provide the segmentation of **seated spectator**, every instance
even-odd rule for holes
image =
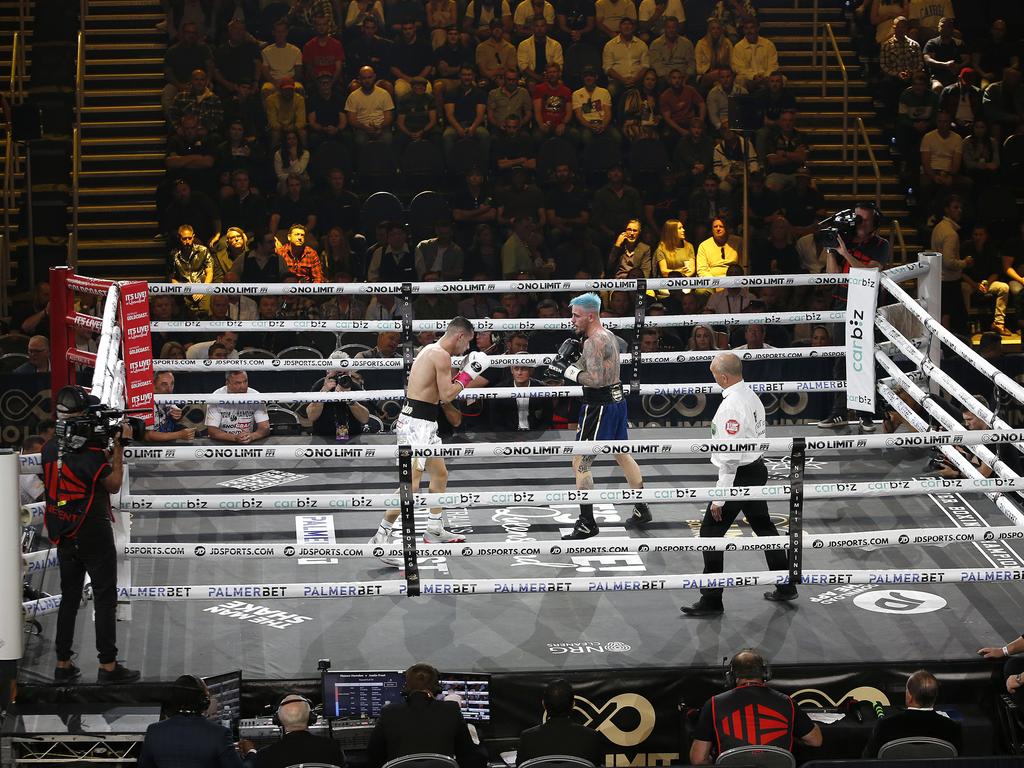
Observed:
[[[717,341],[717,335],[713,329],[708,325],[704,324],[699,324],[694,327],[686,347],[688,351],[706,352],[715,350],[719,348]]]
[[[776,274],[793,275],[804,271],[797,251],[793,244],[792,229],[788,221],[781,216],[774,219],[769,228],[769,236],[767,240],[756,242],[750,262],[750,275],[771,275]]]
[[[190,427],[181,427],[180,422],[183,416],[181,408],[174,404],[154,404],[154,424],[147,427],[144,437],[144,441],[161,443],[165,442],[182,441],[191,442],[195,437],[195,429]],[[160,395],[169,395],[174,393],[175,378],[172,371],[159,371],[154,374],[154,393]]]
[[[411,92],[398,100],[395,139],[396,148],[400,151],[410,142],[427,141],[440,144],[441,134],[438,128],[438,117],[435,97],[427,93],[429,84],[426,78],[416,76],[411,81]]]
[[[221,229],[220,214],[208,196],[201,191],[194,191],[191,184],[184,179],[177,179],[173,184],[173,198],[164,210],[162,218],[162,230],[167,243],[176,243],[179,228],[187,224],[197,233],[202,243],[215,246],[220,237]]]
[[[1001,278],[1002,269],[998,251],[989,238],[988,228],[983,224],[974,224],[970,240],[963,245],[961,256],[972,259],[972,264],[963,272],[965,300],[969,309],[973,303],[991,297],[994,301],[994,316],[990,329],[1002,336],[1012,335],[1005,325],[1005,320],[1009,294],[1009,286]]]
[[[970,131],[974,120],[982,116],[982,95],[980,90],[974,83],[976,76],[973,70],[965,66],[960,72],[959,77],[953,84],[943,88],[940,97],[940,107],[948,111],[953,119],[956,130],[963,135]]]
[[[634,35],[636,24],[634,17],[625,16],[620,20],[619,33],[604,45],[602,57],[602,67],[608,79],[608,89],[614,99],[625,90],[636,85],[650,65],[648,45]],[[626,0],[620,0],[624,5]],[[603,1],[599,0],[598,5]]]
[[[563,242],[570,237],[573,228],[586,226],[590,222],[589,198],[586,192],[575,179],[570,164],[560,161],[554,168],[554,183],[546,196],[545,211],[545,219],[548,229],[548,234],[552,241]]]
[[[345,57],[344,48],[339,40],[332,36],[333,14],[319,14],[314,17],[313,26],[316,34],[304,45],[302,54],[303,72],[305,78],[314,83],[322,77],[329,77],[332,89],[341,82]]]
[[[264,99],[277,92],[283,81],[288,80],[301,91],[304,77],[302,50],[288,42],[289,32],[289,25],[284,19],[280,19],[273,24],[273,42],[265,46],[261,52],[261,75],[263,82],[261,90]]]
[[[164,57],[164,77],[166,82],[161,93],[161,104],[164,115],[169,118],[173,102],[178,94],[190,90],[193,72],[197,69],[211,71],[215,70],[214,56],[210,47],[200,40],[198,25],[190,20],[182,24],[178,42],[168,48]]]
[[[390,320],[401,319],[402,313],[402,308],[400,304],[393,295],[378,295],[373,297],[365,309],[365,314],[363,319],[370,320]]]
[[[655,277],[659,275],[658,265],[650,246],[640,240],[641,223],[639,218],[630,218],[616,235],[608,256],[608,274],[612,275],[617,279],[624,279],[638,269],[642,277]]]
[[[513,32],[516,38],[521,40],[533,34],[533,22],[537,16],[544,18],[548,26],[555,25],[555,13],[554,6],[547,0],[522,0],[515,5],[513,16]]]
[[[750,729],[729,729],[724,726],[747,707],[756,708],[777,723],[780,737],[774,740],[782,748],[791,750],[794,740],[812,748],[822,744],[821,729],[787,696],[765,686],[767,664],[763,657],[755,650],[745,649],[735,655],[729,664],[730,690],[715,696],[704,704],[699,717],[689,755],[689,762],[695,765],[710,764],[713,757],[735,747],[758,743],[757,734]]]
[[[908,36],[909,22],[905,16],[899,15],[892,20],[893,34],[882,45],[880,53],[880,66],[883,74],[882,85],[882,99],[887,106],[895,104],[899,96],[910,84],[913,74],[923,69],[924,64],[920,45]]]
[[[226,95],[223,100],[225,123],[230,129],[231,122],[238,121],[244,126],[242,134],[247,144],[260,145],[259,137],[266,133],[267,125],[265,105],[260,95],[257,81],[243,81],[238,84],[238,90]]]
[[[481,155],[489,158],[490,146],[490,134],[484,124],[486,117],[485,105],[489,98],[476,84],[473,69],[464,65],[459,71],[459,85],[455,88],[446,90],[444,107],[447,126],[442,134],[447,165],[451,167],[455,164],[456,143],[465,138],[475,139],[479,144]]]
[[[723,24],[716,18],[712,17],[707,20],[707,34],[698,41],[695,47],[695,65],[698,82],[703,91],[707,92],[720,82],[725,74],[732,71],[732,59],[733,43],[724,33]]]
[[[276,253],[276,243],[275,236],[271,233],[263,233],[256,238],[253,250],[241,254],[232,264],[224,279],[229,282],[256,283],[278,283],[283,282],[285,277],[290,274],[287,264],[281,256]]]
[[[673,169],[677,175],[679,185],[682,190],[690,191],[695,184],[701,183],[706,175],[713,170],[714,139],[708,134],[704,120],[694,116],[690,121],[688,134],[681,136],[675,147],[673,154]]]
[[[305,189],[310,186],[310,178],[307,171],[310,158],[310,153],[305,147],[298,131],[290,128],[283,131],[280,145],[274,152],[273,161],[275,174],[277,178],[277,190],[280,195],[287,192],[287,180],[293,175],[299,177]]]
[[[488,37],[492,37],[494,33],[495,21],[500,24],[505,33],[511,33],[513,26],[513,19],[508,0],[482,0],[478,2],[471,0],[466,6],[463,21],[463,28],[465,32],[483,43]]]
[[[552,428],[554,398],[544,397],[527,397],[525,398],[505,398],[494,401],[491,413],[492,427],[497,430],[510,432],[544,430]],[[544,386],[541,381],[532,377],[534,368],[522,365],[512,365],[509,370],[508,378],[499,381],[497,385],[515,388],[534,387]],[[510,349],[509,354],[518,354]]]
[[[720,182],[717,176],[709,172],[704,178],[700,187],[695,189],[691,195],[687,206],[688,214],[687,221],[694,236],[694,242],[700,242],[705,238],[714,219],[721,216],[729,207],[728,197],[720,189]]]
[[[607,183],[597,190],[593,196],[591,213],[595,223],[608,242],[612,242],[619,234],[628,228],[628,222],[635,219],[639,221],[642,215],[642,199],[638,190],[634,187],[626,184],[625,174],[621,164],[610,167],[607,173]]]
[[[908,678],[905,691],[906,711],[887,714],[884,718],[879,719],[874,728],[871,737],[862,754],[862,758],[875,758],[884,744],[897,739],[912,737],[928,737],[950,742],[959,751],[961,747],[961,724],[949,717],[939,713],[934,708],[938,697],[939,687],[937,679],[925,670],[918,670]]]
[[[734,45],[731,60],[732,68],[736,74],[737,83],[752,93],[766,91],[770,75],[779,69],[778,56],[774,43],[759,35],[759,26],[757,20],[748,18],[743,25],[744,37]]]
[[[221,768],[241,768],[242,764],[229,729],[208,719],[205,711],[210,702],[210,693],[202,679],[192,675],[182,675],[176,679],[170,691],[170,701],[167,708],[170,716],[147,727],[138,760],[139,768],[160,768],[177,765],[215,765]]]
[[[50,344],[47,336],[35,335],[28,339],[27,352],[28,360],[14,368],[13,374],[25,374],[46,373],[50,371]]]
[[[539,264],[544,261],[539,248],[541,238],[537,230],[537,225],[534,219],[528,216],[523,216],[514,221],[511,233],[501,248],[501,271],[504,279],[513,279],[522,273],[537,274]]]
[[[408,235],[404,226],[398,222],[390,222],[387,227],[386,242],[372,252],[367,269],[367,282],[373,283],[380,282],[417,282],[414,255],[408,246]]]
[[[495,226],[488,222],[481,222],[475,227],[468,251],[468,262],[478,264],[481,270],[487,273],[489,279],[497,279],[501,273],[501,247],[496,234]]]
[[[185,180],[191,188],[207,193],[212,193],[216,183],[214,168],[216,159],[215,152],[215,141],[200,135],[198,119],[195,115],[185,114],[178,124],[177,129],[168,139],[165,151],[165,165],[170,179]]]
[[[458,87],[460,69],[465,66],[473,68],[475,60],[475,52],[464,40],[457,27],[451,26],[444,30],[443,44],[435,48],[434,55],[435,80],[433,86],[439,112],[443,112],[446,90]]]
[[[640,10],[641,18],[646,13],[645,6],[653,9],[652,14],[646,21],[647,27],[646,33],[650,36],[649,53],[650,65],[658,75],[659,83],[663,86],[669,84],[669,76],[673,70],[679,70],[685,77],[687,81],[692,81],[696,75],[695,53],[693,44],[683,34],[683,25],[681,18],[665,10],[669,6],[669,1],[642,0]],[[664,29],[660,36],[656,34],[658,25]],[[660,17],[660,22],[651,23],[656,16]]]
[[[729,70],[722,70],[719,74],[718,80],[708,93],[706,104],[708,120],[716,130],[719,130],[723,121],[728,120],[730,99],[748,95],[747,89],[736,82],[735,74]]]
[[[658,277],[668,277],[674,273],[678,276],[691,277],[696,274],[696,258],[693,245],[685,240],[685,227],[678,219],[668,219],[662,227],[660,240],[654,254],[654,258],[658,267]]]
[[[307,228],[300,224],[293,224],[288,229],[287,242],[277,249],[277,253],[284,261],[290,273],[296,277],[300,282],[311,283],[319,283],[324,282],[324,278],[321,261],[315,250],[306,243]]]
[[[748,202],[749,218],[752,238],[766,238],[768,228],[773,220],[777,217],[785,215],[784,207],[780,195],[765,186],[763,171],[749,173],[748,184]],[[800,174],[806,171],[802,169],[797,172],[797,183],[790,190],[795,191],[800,188]],[[813,225],[823,216],[811,222],[807,222],[807,226],[813,229]]]
[[[593,136],[607,134],[617,143],[621,142],[621,136],[618,131],[612,124],[612,97],[608,90],[597,85],[597,71],[592,67],[584,67],[582,72],[583,86],[575,91],[572,96],[572,107],[576,120],[580,127],[580,136],[582,143],[587,144]]]
[[[513,167],[510,174],[510,182],[500,195],[498,209],[497,222],[504,226],[511,226],[516,220],[527,217],[531,218],[543,227],[545,220],[544,195],[538,187],[530,183],[527,170],[522,167]]]
[[[910,20],[911,36],[923,46],[928,41],[936,36],[940,27],[942,18],[947,17],[955,22],[952,0],[910,0],[908,14]]]
[[[225,280],[225,276],[230,270],[232,264],[249,250],[249,242],[246,234],[240,227],[229,227],[226,231],[224,236],[219,240],[216,248],[211,250],[213,256],[214,270],[214,282],[220,282]]]
[[[497,206],[490,189],[485,183],[485,176],[479,168],[471,167],[467,172],[464,182],[455,189],[450,198],[453,218],[455,222],[456,240],[465,247],[475,238],[479,227],[497,220]]]
[[[978,73],[983,80],[993,83],[1003,80],[1005,75],[1005,69],[1011,67],[1017,68],[1020,64],[1019,43],[1011,39],[1007,33],[1008,28],[1007,23],[1003,18],[997,18],[992,23],[988,35],[977,42],[972,53],[972,66]]]
[[[570,129],[572,117],[572,93],[561,80],[561,65],[551,61],[545,68],[544,79],[533,87],[532,94],[535,129],[534,137],[538,143],[551,136],[567,136],[572,139],[576,132]]]
[[[335,88],[333,79],[327,75],[321,75],[316,81],[316,91],[307,101],[307,127],[310,146],[314,147],[326,140],[340,140],[347,123],[347,117],[345,111],[345,102]]]
[[[348,294],[336,294],[328,299],[321,306],[321,315],[323,319],[334,320],[362,320],[366,319],[367,302],[361,298]],[[352,282],[351,275],[339,271],[335,273],[335,282],[348,283]]]
[[[995,139],[990,135],[989,124],[986,120],[978,118],[973,122],[971,134],[964,140],[962,147],[964,172],[974,185],[994,183],[998,180],[1000,165],[999,146]]]
[[[940,108],[936,115],[936,128],[923,136],[920,147],[921,181],[922,192],[930,196],[941,190],[950,191],[956,186],[962,186],[970,181],[961,175],[963,139],[952,130],[951,117],[948,111]]]
[[[1024,317],[1024,221],[1022,221],[1016,236],[1007,239],[999,245],[999,251],[1001,258],[1003,280],[1008,284],[1017,319],[1017,324],[1022,326]]]
[[[736,264],[742,267],[740,255],[730,241],[727,223],[723,218],[717,217],[712,220],[711,228],[712,236],[705,240],[699,245],[697,253],[697,277],[717,277],[726,276],[729,265]]]
[[[732,194],[738,196],[742,191],[745,166],[748,173],[756,173],[761,170],[754,147],[747,138],[731,130],[728,120],[724,120],[721,125],[721,139],[716,143],[713,158],[714,173],[720,180],[719,189],[726,195]]]
[[[261,52],[258,44],[247,31],[243,19],[233,18],[227,25],[227,40],[214,51],[215,66],[211,72],[219,94],[226,95],[238,92],[242,83],[251,83],[259,80],[260,72]]]
[[[827,216],[825,197],[814,183],[807,166],[800,166],[794,176],[795,184],[785,190],[777,199],[788,222],[798,237],[816,230],[816,224]]]
[[[257,180],[256,187],[264,186],[259,181],[267,176],[267,158],[261,143],[253,137],[246,137],[244,123],[238,119],[230,119],[227,124],[227,132],[223,141],[217,146],[215,167],[221,200],[230,195],[229,188],[232,184],[231,176],[234,171],[239,170],[246,171],[248,181]],[[261,135],[265,132],[265,128],[261,130]]]
[[[377,33],[384,27],[383,19],[378,19],[375,13],[367,13],[360,23],[360,35],[348,44],[347,57],[347,77],[349,81],[347,91],[353,91],[360,87],[358,76],[363,67],[369,67],[376,73],[386,73],[391,57],[391,41]],[[394,87],[387,80],[381,79],[374,84],[392,93]],[[350,12],[352,7],[364,0],[355,0],[350,6]]]
[[[446,43],[448,30],[457,30],[456,25],[458,18],[458,9],[455,0],[428,0],[425,7],[426,25],[430,32],[429,39],[432,48],[435,52]],[[458,62],[455,67],[462,63]]]
[[[347,188],[345,172],[339,168],[329,168],[326,174],[327,188],[320,196],[317,211],[316,231],[320,236],[336,226],[343,230],[347,238],[357,239],[358,220],[360,207],[360,201],[357,195]],[[362,279],[362,274],[356,274],[357,279]],[[360,234],[358,240],[365,240]]]
[[[644,185],[643,195],[644,223],[652,234],[660,232],[663,224],[670,219],[681,219],[686,217],[686,206],[689,195],[689,190],[686,186],[678,182],[670,167],[666,167],[655,179]]]
[[[461,280],[465,264],[465,255],[462,249],[453,239],[453,228],[451,220],[441,219],[434,224],[435,237],[421,240],[416,246],[414,258],[418,279],[422,280],[427,272],[439,273],[441,281],[450,282]],[[454,312],[449,316],[454,316],[458,312]]]
[[[928,40],[923,46],[922,57],[931,78],[931,87],[937,93],[956,82],[959,73],[970,61],[964,42],[954,37],[954,20],[944,16],[939,22],[938,35]]]
[[[178,247],[171,255],[170,282],[175,283],[213,283],[215,269],[213,257],[209,249],[200,243],[195,243],[195,234],[193,228],[186,224],[179,227],[177,235]],[[184,297],[187,311],[195,314],[208,306],[207,296],[200,294],[191,294]]]
[[[307,112],[304,96],[300,93],[296,93],[296,85],[294,80],[285,77],[278,82],[276,91],[268,96],[266,100],[266,111],[270,142],[273,146],[279,143],[284,132],[290,130],[296,131],[305,143],[306,139]]]
[[[237,169],[231,175],[232,194],[221,201],[221,218],[224,225],[241,228],[251,239],[255,233],[263,230],[268,220],[268,214],[264,198],[252,190],[249,172],[244,169]]]
[[[983,115],[991,122],[994,135],[998,138],[1013,133],[1024,116],[1024,89],[1021,85],[1021,70],[1016,67],[1005,67],[1002,71],[1002,80],[990,84],[985,90],[983,96]]]
[[[298,224],[303,225],[310,230],[315,230],[316,224],[316,214],[315,201],[304,189],[301,177],[290,173],[285,182],[285,193],[276,197],[271,207],[271,213],[268,229],[270,233],[275,234],[285,225]]]
[[[367,431],[370,420],[370,412],[364,404],[355,400],[312,402],[306,407],[306,415],[311,423],[311,435],[330,437],[338,441],[346,441]],[[321,388],[321,392],[347,392],[363,389],[355,372],[339,368],[334,368],[327,371]],[[347,360],[349,356],[344,352],[336,351],[329,357],[336,360]],[[333,763],[339,765],[344,763]]]
[[[411,92],[413,78],[417,77],[429,79],[433,74],[433,50],[428,40],[420,36],[416,23],[406,22],[401,25],[401,34],[392,47],[389,70],[394,83],[394,97],[400,100]]]
[[[564,63],[562,47],[560,43],[548,35],[548,22],[543,15],[534,17],[532,23],[532,34],[519,43],[517,50],[517,65],[528,86],[536,85],[544,80],[547,67],[551,64],[557,64],[560,68]],[[524,3],[532,0],[523,0]],[[551,6],[544,0],[545,4]]]
[[[49,335],[50,287],[48,280],[44,280],[36,283],[28,299],[14,302],[11,312],[12,316],[10,326],[12,333],[19,333],[25,335]]]
[[[780,191],[794,185],[796,171],[807,163],[809,151],[806,136],[795,128],[796,111],[788,110],[781,114],[777,125],[764,129],[759,136],[758,155],[765,161],[766,185],[774,191]]]
[[[737,350],[757,350],[774,348],[772,345],[765,343],[765,329],[763,325],[759,324],[747,324],[744,329],[744,344],[733,348]]]
[[[157,295],[150,298],[150,321],[171,321],[183,319],[183,312],[177,296]],[[170,341],[176,341],[180,338],[177,334],[161,331],[151,331],[151,342],[154,358],[158,355],[164,344]]]
[[[487,97],[487,113],[488,127],[493,131],[503,131],[507,119],[511,114],[519,118],[522,126],[529,127],[533,114],[532,100],[527,90],[519,85],[518,71],[514,69],[509,69],[499,79],[499,86],[491,91]]]
[[[325,274],[329,282],[343,282],[340,278],[345,275],[345,282],[352,282],[354,273],[362,275],[364,271],[362,259],[352,251],[344,232],[340,227],[336,226],[331,228],[322,240],[323,246],[320,250],[320,255],[324,268]]]
[[[494,165],[499,174],[508,177],[514,169],[524,169],[531,172],[536,169],[536,153],[532,138],[522,130],[518,117],[514,114],[510,114],[506,119],[503,132],[496,138],[492,145],[492,152]]]
[[[182,360],[186,359],[186,352],[184,346],[178,342],[165,342],[161,348],[158,356],[160,359],[175,360]]]
[[[270,422],[265,406],[260,404],[227,403],[223,404],[211,403],[207,405],[207,411],[205,423],[208,435],[213,441],[242,444],[248,444],[266,437],[270,434]],[[213,395],[234,394],[243,394],[258,395],[257,391],[248,387],[248,378],[245,370],[236,370],[227,373],[225,379],[226,385],[216,390]]]
[[[500,18],[493,18],[483,30],[484,34],[475,51],[475,61],[482,79],[493,83],[495,87],[501,87],[505,72],[517,68],[517,47],[506,39],[506,26]],[[467,13],[466,21],[470,23],[470,18]],[[503,5],[507,5],[507,0],[502,0]]]
[[[597,767],[603,763],[608,744],[600,732],[573,722],[573,711],[575,698],[573,686],[569,681],[559,678],[548,683],[543,694],[543,704],[547,717],[543,724],[524,730],[520,735],[516,758],[517,766],[527,760],[553,755],[571,755],[588,761]]]
[[[406,697],[385,707],[375,725],[367,747],[367,768],[381,768],[385,762],[405,755],[425,752],[454,755],[461,768],[483,768],[485,761],[484,754],[475,748],[458,704],[439,700],[435,693],[439,687],[438,671],[428,664],[418,663],[407,669],[405,677]]]
[[[249,320],[256,319],[258,313],[256,303],[250,296],[243,296],[220,294],[211,294],[209,301],[209,309],[201,314],[198,319],[219,322],[239,320]],[[185,359],[184,348],[180,359]]]
[[[638,15],[637,5],[628,0],[596,0],[595,5],[595,13],[596,27],[595,32],[599,42],[603,43],[614,38],[621,33],[621,21],[627,18],[633,21],[635,31],[635,26]]]
[[[413,310],[416,318],[428,320],[443,320],[453,318],[456,313],[456,299],[449,294],[423,293],[413,303]],[[426,271],[420,279],[424,282],[436,282],[440,280],[440,273],[436,271]],[[430,337],[425,343],[433,343],[436,339],[436,332],[428,332]]]
[[[735,42],[742,36],[745,23],[749,20],[756,20],[756,12],[750,0],[717,0],[711,16],[721,23],[726,36]]]
[[[672,69],[668,77],[668,87],[659,96],[659,109],[667,129],[679,137],[686,137],[689,133],[691,124],[696,118],[703,124],[706,114],[706,106],[704,100],[696,89],[688,84],[688,75],[679,69]]]
[[[739,314],[747,312],[754,297],[748,288],[737,286],[728,287],[709,296],[703,312],[710,314]],[[738,276],[743,276],[745,270],[738,264],[730,264],[725,275],[729,277]]]
[[[191,74],[189,87],[178,92],[171,105],[168,115],[169,122],[173,125],[177,124],[185,114],[191,114],[197,117],[201,136],[219,135],[223,132],[224,111],[220,98],[208,87],[209,83],[207,72],[198,67]]]
[[[781,72],[777,71],[769,74],[767,89],[761,93],[756,102],[757,110],[763,121],[764,127],[769,127],[777,124],[782,114],[787,111],[797,111],[797,106],[795,97],[785,84],[785,79]]]
[[[914,72],[910,86],[904,90],[900,96],[895,134],[896,147],[901,155],[912,162],[916,161],[922,137],[935,128],[936,117],[939,106],[939,98],[929,87],[929,77],[923,72]]]
[[[348,122],[353,131],[357,148],[373,141],[381,141],[387,143],[391,142],[391,127],[394,117],[394,103],[390,94],[376,84],[377,78],[375,71],[369,67],[364,67],[359,70],[359,87],[348,95],[345,106]]]

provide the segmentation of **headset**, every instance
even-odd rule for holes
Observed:
[[[178,677],[174,684],[177,690],[177,697],[171,697],[178,711],[199,714],[203,714],[209,709],[211,702],[209,692],[203,680],[196,675],[186,674]],[[187,706],[181,706],[185,703],[183,694],[185,689],[189,689],[192,699]],[[174,700],[179,697],[178,701]]]
[[[437,669],[431,665],[423,663],[418,663],[410,667],[405,674],[405,684],[402,690],[401,695],[407,702],[414,693],[425,693],[434,698],[438,698],[442,695],[443,691],[440,684],[440,675]],[[410,675],[412,672],[421,673],[427,677],[427,682],[428,688],[425,690],[421,689],[409,690],[408,683]]]
[[[871,200],[862,200],[855,202],[853,207],[868,210],[872,212],[872,230],[877,230],[880,225],[884,223],[884,215],[878,208],[875,202]]]
[[[743,671],[742,677],[760,677],[765,683],[771,679],[771,671],[769,665],[757,650],[750,648],[745,648],[735,654],[731,659],[723,658],[723,671],[726,684],[728,688],[736,688],[738,677],[736,667],[736,660],[739,655],[746,653],[754,654],[758,660],[757,666],[752,666]]]
[[[279,727],[284,727],[279,716],[280,709],[287,704],[303,702],[307,704],[309,711],[306,724],[307,727],[311,727],[317,723],[319,718],[317,714],[314,710],[314,706],[311,700],[298,694],[289,694],[280,701],[274,711],[272,718],[273,724]]]

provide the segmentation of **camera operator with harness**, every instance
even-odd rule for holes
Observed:
[[[872,202],[859,202],[851,209],[842,210],[817,224],[826,256],[826,273],[848,274],[851,267],[882,269],[888,267],[893,256],[889,241],[879,236],[877,231],[882,215]],[[835,429],[844,427],[848,424],[845,392],[835,392],[831,415],[818,422],[817,427],[825,429]],[[836,286],[833,292],[833,309],[845,310],[847,306],[847,286]],[[873,433],[877,429],[870,414],[860,413],[860,428],[863,433]],[[835,378],[841,380],[846,379],[846,366],[844,357],[837,357],[834,371]],[[844,344],[845,323],[833,332],[834,344]]]
[[[104,408],[96,397],[87,394],[81,386],[66,386],[59,391],[55,400],[57,416],[56,436],[42,446],[45,493],[45,524],[49,538],[57,548],[62,596],[58,614],[55,643],[57,656],[54,678],[56,683],[72,683],[82,672],[72,662],[75,624],[87,573],[91,581],[94,601],[96,643],[99,662],[97,683],[133,683],[141,674],[118,663],[116,641],[117,579],[117,553],[114,541],[110,495],[119,491],[123,480],[123,434],[127,432],[135,439],[141,439],[145,427],[140,419],[125,419],[123,411]]]

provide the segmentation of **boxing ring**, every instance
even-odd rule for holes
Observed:
[[[1024,603],[1019,581],[1024,580],[1024,518],[1015,499],[1024,484],[991,450],[1024,437],[940,370],[939,345],[969,357],[1005,396],[1024,403],[1024,391],[939,326],[936,253],[921,261],[882,273],[880,283],[896,303],[877,311],[874,325],[887,340],[874,346],[879,396],[919,433],[834,435],[804,426],[774,427],[756,449],[765,451],[771,479],[763,489],[716,490],[709,452],[750,449],[750,444],[707,438],[705,429],[638,429],[623,443],[575,443],[571,433],[459,435],[445,446],[397,448],[392,434],[365,435],[344,444],[307,437],[277,437],[249,446],[140,444],[124,449],[128,478],[118,501],[124,567],[118,578],[132,620],[118,624],[120,648],[150,679],[185,666],[199,674],[242,666],[248,677],[289,677],[315,669],[319,657],[346,668],[403,668],[415,657],[449,668],[504,671],[716,665],[739,646],[755,644],[779,664],[829,660],[839,663],[967,658],[993,637],[1011,636]],[[604,321],[611,328],[669,327],[694,324],[845,322],[845,311],[645,317],[647,290],[733,286],[836,284],[843,275],[608,281],[513,281],[484,284],[326,285],[149,285],[149,295],[222,292],[268,294],[391,292],[401,296],[404,317],[397,321],[190,321],[151,323],[153,332],[243,330],[398,330],[407,342],[420,330],[442,330],[447,321],[415,321],[410,301],[417,292],[631,290],[637,297],[637,317]],[[731,496],[765,497],[781,536],[754,538],[742,517],[723,540],[696,537],[707,501]],[[412,345],[396,360],[153,361],[153,370],[409,369]],[[650,384],[641,380],[640,363],[710,362],[714,352],[641,353],[638,334],[623,359],[623,387],[631,394],[716,394],[714,384]],[[401,398],[400,391],[155,395],[155,403],[262,403]],[[43,631],[28,649],[27,675],[48,676],[52,665],[53,597],[24,605]],[[451,477],[442,494],[419,493],[406,479],[414,457],[445,457]],[[701,585],[727,587],[725,615],[700,621],[681,617],[678,609]],[[423,544],[427,506],[444,506],[452,529],[467,536],[466,544]],[[845,381],[760,381],[751,387],[765,393],[842,392]],[[968,433],[930,398],[940,387],[991,428]],[[401,508],[402,540],[398,545],[366,545],[386,508]],[[593,503],[602,535],[585,541],[563,542],[583,502]],[[468,390],[475,397],[573,397],[578,387]],[[569,330],[566,319],[485,320],[483,327],[498,330]],[[624,488],[612,457],[632,452],[644,474],[644,490]],[[594,491],[572,489],[571,456],[594,455]],[[925,466],[934,448],[961,469],[966,479],[945,480],[926,475]],[[800,600],[782,606],[762,600],[763,589],[787,581],[800,584]],[[54,555],[41,549],[25,557],[31,574],[47,571],[46,586],[55,591]],[[640,532],[622,526],[636,501],[651,503],[655,522]],[[813,353],[809,347],[743,352],[745,359],[797,359]],[[726,549],[726,573],[703,577],[701,551]],[[764,571],[765,548],[787,549],[788,572]],[[508,355],[491,358],[494,366],[545,362],[551,355]],[[78,648],[88,655],[93,628],[79,621]],[[976,455],[995,471],[984,479],[960,451]],[[405,558],[403,571],[382,565],[381,556]],[[916,279],[921,304],[899,286]],[[845,347],[823,347],[812,354],[836,358]],[[24,510],[27,522],[39,522],[37,505]],[[23,471],[34,471],[33,457],[23,457]]]

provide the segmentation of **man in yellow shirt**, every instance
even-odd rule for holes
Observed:
[[[741,256],[735,247],[731,244],[727,225],[723,218],[715,218],[711,225],[712,236],[701,243],[698,249],[696,259],[698,277],[719,277],[726,276],[729,265],[736,264],[742,266]]]

